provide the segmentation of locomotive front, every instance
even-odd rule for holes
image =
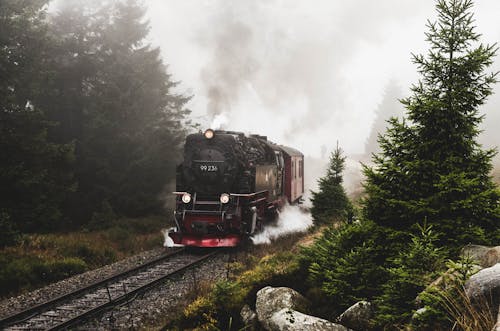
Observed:
[[[177,168],[176,199],[176,207],[174,215],[177,231],[169,234],[176,244],[204,247],[237,246],[245,233],[252,233],[255,229],[257,210],[249,205],[249,200],[254,200],[259,195],[251,192],[251,165],[243,148],[245,138],[243,134],[239,133],[223,131],[214,131],[210,129],[202,133],[192,134],[187,137],[184,149],[184,162]]]

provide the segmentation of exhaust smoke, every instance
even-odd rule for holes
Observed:
[[[168,228],[170,229],[166,229],[162,230],[162,234],[164,235],[164,242],[163,247],[171,248],[174,247],[183,247],[184,245],[179,244],[175,244],[173,240],[168,234],[175,231],[175,228]]]
[[[288,234],[304,232],[313,225],[311,214],[302,210],[299,206],[295,205],[292,206],[287,204],[279,214],[276,224],[265,226],[262,232],[258,233],[251,237],[252,242],[256,245],[269,244],[274,240],[280,237]]]

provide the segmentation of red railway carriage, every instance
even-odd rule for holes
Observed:
[[[267,137],[256,135],[247,136],[240,132],[228,131],[215,131],[210,129],[202,133],[188,135],[184,149],[184,162],[177,167],[176,200],[176,209],[174,213],[176,231],[168,234],[176,244],[205,247],[236,246],[245,238],[259,230],[265,223],[274,220],[279,209],[286,203],[299,203],[304,191],[304,159],[302,153],[292,148],[275,144],[267,140]]]

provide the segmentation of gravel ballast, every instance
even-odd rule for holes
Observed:
[[[163,284],[140,295],[132,301],[121,307],[116,308],[100,317],[81,326],[77,329],[99,329],[104,330],[117,328],[122,329],[127,328],[137,329],[147,325],[154,325],[156,321],[162,321],[182,303],[186,294],[192,292],[202,281],[213,281],[226,278],[228,254],[220,254],[194,267],[190,268],[182,273],[167,281]],[[22,310],[103,279],[115,274],[148,262],[166,253],[167,248],[159,248],[146,251],[98,269],[83,273],[44,287],[28,293],[6,299],[0,302],[0,319]]]

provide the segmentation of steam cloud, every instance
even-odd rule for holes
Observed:
[[[271,241],[288,234],[293,233],[303,232],[313,225],[311,214],[303,211],[296,205],[286,205],[280,213],[276,224],[264,227],[263,231],[251,237],[252,242],[256,245],[266,244],[270,244]]]
[[[173,240],[168,234],[175,230],[172,228],[168,229],[166,229],[162,230],[162,234],[164,235],[164,242],[163,247],[171,248],[174,247],[183,247],[183,245],[179,244],[175,244]]]

